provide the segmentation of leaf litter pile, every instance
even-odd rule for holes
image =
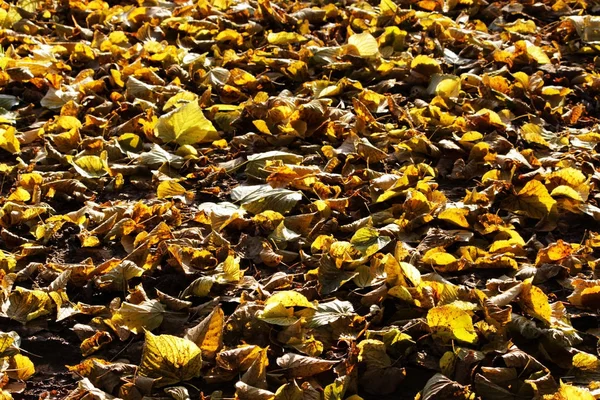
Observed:
[[[278,400],[443,399],[592,399],[600,397],[599,321],[600,279],[595,270],[600,260],[598,120],[600,89],[600,26],[599,7],[584,0],[508,1],[460,0],[332,1],[230,0],[107,2],[100,0],[23,0],[0,3],[0,110],[0,316],[0,399],[274,399]]]

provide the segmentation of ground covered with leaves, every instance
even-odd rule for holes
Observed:
[[[0,4],[0,399],[205,399],[276,400],[445,399],[592,399],[600,397],[599,323],[600,279],[595,270],[600,258],[598,120],[600,105],[600,26],[599,7],[585,0],[505,1],[465,0],[298,1],[270,0],[190,0],[125,2],[94,0],[19,0]]]

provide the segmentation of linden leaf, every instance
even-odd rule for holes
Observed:
[[[429,94],[434,94],[442,97],[446,99],[451,98],[457,97],[460,93],[461,85],[461,79],[455,75],[435,74],[431,79],[430,85],[427,90]]]
[[[203,143],[212,142],[221,138],[212,123],[204,115],[197,101],[193,101],[160,117],[154,129],[154,135],[165,143],[170,143],[174,142],[180,145]]]
[[[81,176],[92,179],[93,178],[98,178],[106,175],[109,173],[109,169],[107,159],[107,152],[103,150],[101,156],[86,155],[75,159],[70,156],[66,156],[69,162]]]
[[[192,379],[200,376],[202,365],[201,349],[196,344],[189,340],[169,335],[160,335],[156,336],[146,330],[145,341],[139,371],[140,375],[152,378],[157,379],[156,386],[161,387]]]
[[[523,281],[523,286],[519,297],[521,306],[525,312],[549,325],[552,317],[552,308],[548,300],[548,296],[539,288],[531,284],[534,278],[530,278]]]
[[[257,314],[257,318],[267,323],[272,324],[284,326],[288,326],[293,324],[299,319],[294,316],[294,309],[291,307],[286,307],[280,303],[272,303],[265,306],[264,309]]]
[[[586,389],[574,386],[561,382],[557,392],[553,394],[547,394],[543,396],[543,400],[569,400],[573,399],[582,400],[594,400],[595,396],[590,392]]]
[[[285,370],[293,377],[309,377],[331,369],[334,365],[338,363],[337,361],[330,361],[319,358],[309,357],[291,353],[287,353],[280,357],[276,361],[278,366]]]
[[[345,301],[336,300],[319,304],[313,316],[308,319],[308,327],[317,327],[330,324],[341,318],[356,316],[352,303]]]
[[[115,311],[110,321],[115,327],[123,327],[135,334],[141,333],[143,329],[151,330],[155,329],[161,325],[166,309],[158,300],[146,300],[139,304],[134,304],[124,301],[120,308]]]
[[[309,40],[300,34],[293,32],[270,32],[267,36],[267,40],[269,44],[280,45],[285,45],[299,43],[303,43]]]
[[[187,330],[184,338],[193,342],[201,349],[203,359],[213,360],[223,345],[224,314],[220,306],[216,306],[210,314],[197,325]]]
[[[158,186],[157,191],[157,198],[161,199],[187,195],[189,192],[179,183],[175,180],[166,180],[161,182]]]
[[[302,400],[305,398],[303,390],[299,387],[295,381],[285,384],[278,388],[278,390],[276,391],[274,400]]]
[[[368,256],[374,254],[391,242],[391,238],[387,236],[380,235],[378,231],[374,228],[366,227],[364,228],[360,228],[353,236],[350,241],[356,249],[360,250],[363,254]]]
[[[531,180],[511,199],[504,203],[505,208],[518,214],[523,214],[529,217],[539,219],[543,218],[549,215],[552,209],[556,205],[556,201],[552,198],[544,184],[536,180]]]
[[[466,218],[469,214],[469,210],[462,208],[447,208],[438,215],[438,219],[446,221],[463,228],[468,228],[470,227],[469,223]]]
[[[586,307],[595,308],[600,300],[600,280],[586,280],[579,278],[575,278],[571,283],[574,289],[572,293],[568,297],[568,299],[572,305],[579,307]]]
[[[20,380],[24,381],[29,379],[33,375],[35,374],[35,367],[32,361],[28,357],[21,354],[16,354],[10,358],[9,365],[10,369],[8,373],[11,378]]]
[[[438,338],[445,342],[453,340],[458,340],[472,344],[477,342],[477,335],[475,331],[471,317],[468,313],[453,305],[445,305],[432,308],[428,311],[427,318],[427,323],[431,329],[433,336]]]
[[[428,77],[433,75],[437,73],[441,73],[441,67],[438,61],[428,56],[424,55],[417,55],[412,61],[410,65],[411,69],[412,69]]]
[[[368,58],[377,56],[379,53],[379,47],[377,41],[371,34],[367,32],[362,33],[353,35],[348,38],[348,44],[355,46],[358,51],[359,55],[362,57]]]
[[[12,154],[16,154],[20,153],[20,144],[15,135],[15,127],[9,127],[5,129],[0,129],[0,148],[4,149]]]
[[[264,211],[269,210],[278,212],[284,214],[290,211],[302,197],[302,193],[281,188],[274,189],[269,185],[256,185],[254,186],[239,186],[231,191],[231,196],[234,201],[240,201],[242,208],[254,214],[258,214]]]
[[[13,331],[7,333],[3,332],[0,332],[0,356],[2,357],[11,356],[17,354],[19,351],[21,340],[18,334]]]
[[[50,314],[53,306],[53,302],[48,294],[40,290],[28,290],[17,286],[12,292],[6,301],[2,304],[2,314],[7,317],[25,324],[27,322],[45,315]]]
[[[293,291],[280,291],[271,296],[265,301],[265,305],[276,304],[280,304],[286,307],[305,307],[309,308],[316,309],[315,305],[309,301],[305,296],[300,293]]]

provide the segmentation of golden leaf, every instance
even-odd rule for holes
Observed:
[[[463,228],[469,228],[469,223],[466,218],[469,214],[469,210],[462,208],[447,208],[438,215],[438,219],[446,221]]]
[[[376,40],[371,34],[367,32],[362,33],[353,35],[348,38],[348,44],[356,47],[358,52],[361,57],[376,57],[379,53],[379,48],[378,44]]]
[[[111,324],[116,327],[122,327],[130,331],[135,334],[141,333],[143,329],[152,330],[161,325],[166,309],[159,301],[153,300],[147,300],[139,304],[135,304],[124,302],[119,309],[115,311],[110,320]]]
[[[2,306],[2,313],[7,317],[25,324],[25,323],[50,313],[53,307],[53,303],[50,297],[47,293],[40,290],[30,290],[18,287],[13,290],[6,302]]]
[[[532,218],[541,219],[549,215],[556,204],[556,201],[551,197],[543,183],[536,180],[531,180],[511,199],[505,202],[504,205],[509,210],[518,214],[523,214]]]
[[[543,396],[543,400],[582,400],[595,400],[594,395],[586,389],[581,388],[567,384],[561,382],[558,391],[553,394],[547,394]]]
[[[160,335],[156,336],[146,330],[145,340],[139,372],[142,376],[157,379],[156,387],[161,387],[192,379],[200,376],[202,365],[202,361],[201,350],[196,344],[189,340],[169,335]]]
[[[519,297],[521,306],[525,312],[549,325],[550,325],[552,316],[552,308],[549,303],[547,295],[539,288],[532,284],[533,278],[527,278],[523,283],[522,290]]]
[[[212,142],[221,138],[212,123],[204,115],[197,101],[193,101],[160,117],[154,129],[155,136],[162,140],[165,143],[169,143],[174,142],[180,145]]]
[[[193,342],[201,349],[203,359],[209,360],[213,360],[223,344],[224,314],[220,306],[216,306],[210,314],[197,325],[187,330],[184,338]]]
[[[10,369],[8,374],[11,378],[25,381],[29,379],[35,372],[35,367],[33,363],[27,356],[20,354],[16,354],[10,358],[9,363],[9,367]]]
[[[471,317],[468,313],[453,305],[445,305],[430,309],[427,315],[427,323],[431,329],[433,336],[439,338],[445,342],[453,340],[457,340],[472,344],[477,342],[477,335],[475,331]]]
[[[280,304],[285,307],[305,307],[309,308],[316,309],[315,305],[309,301],[305,296],[298,292],[292,291],[280,291],[269,297],[265,302],[265,306],[272,304]]]

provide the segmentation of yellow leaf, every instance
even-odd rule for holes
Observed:
[[[543,400],[596,400],[593,394],[587,390],[582,388],[577,387],[561,382],[559,388],[557,392],[553,394],[548,394],[543,396]]]
[[[221,139],[212,123],[204,115],[197,101],[192,101],[175,110],[168,113],[160,117],[154,129],[155,136],[162,140],[165,143],[169,143],[174,142],[181,145],[211,142]]]
[[[446,351],[440,359],[439,364],[440,369],[444,375],[448,376],[452,376],[454,372],[456,361],[457,363],[457,358],[454,352],[450,351]]]
[[[364,339],[357,346],[359,350],[358,361],[366,363],[367,369],[376,368],[385,368],[391,366],[392,362],[386,351],[386,346],[384,342],[374,339]]]
[[[350,240],[351,244],[365,255],[369,256],[374,254],[386,246],[392,239],[388,236],[380,235],[376,228],[369,227],[364,227],[357,230]]]
[[[123,80],[122,81],[122,76],[120,71],[116,69],[111,69],[110,72],[111,77],[112,77],[115,84],[121,88],[125,86],[125,84]]]
[[[243,41],[242,35],[238,32],[232,29],[226,29],[219,32],[219,34],[214,39],[218,42],[236,42],[240,41],[241,44]]]
[[[445,342],[453,340],[459,340],[464,342],[474,344],[477,340],[477,335],[474,328],[471,317],[468,313],[453,305],[445,305],[430,309],[427,315],[427,323],[431,329],[433,336],[439,338]]]
[[[537,28],[535,22],[530,20],[519,19],[516,21],[503,25],[503,27],[506,31],[511,32],[524,34],[528,34],[535,33]]]
[[[263,120],[257,119],[259,120],[256,120],[252,121],[254,125],[258,130],[260,132],[264,134],[271,135],[273,134],[271,132],[267,125],[267,123]]]
[[[428,264],[432,264],[438,266],[446,266],[451,264],[457,261],[457,258],[451,254],[446,252],[442,247],[436,247],[427,251],[422,258],[422,262]]]
[[[107,152],[103,150],[101,156],[86,155],[75,159],[71,156],[67,156],[68,161],[80,175],[86,178],[98,178],[107,175],[109,171],[107,160]]]
[[[531,180],[522,188],[512,200],[506,203],[508,209],[518,214],[523,214],[529,217],[540,219],[549,215],[556,202],[550,195],[544,184],[536,180]]]
[[[521,128],[520,132],[523,139],[529,143],[533,143],[541,145],[546,147],[550,147],[550,145],[544,137],[543,138],[544,129],[539,125],[531,123],[525,123]]]
[[[240,268],[240,258],[232,255],[228,255],[228,256],[225,260],[222,265],[223,271],[223,281],[226,283],[238,282],[243,276],[243,272]]]
[[[381,12],[381,15],[395,15],[397,11],[398,8],[396,4],[391,0],[381,0],[379,7]]]
[[[399,262],[400,268],[403,274],[408,280],[412,285],[416,287],[420,285],[421,281],[421,274],[417,268],[411,264],[406,262]]]
[[[441,67],[438,61],[428,56],[424,55],[417,55],[412,61],[410,67],[414,70],[426,76],[430,76],[436,73],[441,73]]]
[[[383,268],[386,275],[386,281],[391,287],[399,285],[403,286],[407,286],[407,284],[402,273],[400,265],[393,255],[387,253],[381,260],[381,264],[383,264]]]
[[[280,291],[269,297],[265,302],[265,306],[272,304],[280,304],[286,307],[305,307],[309,308],[316,309],[315,305],[308,301],[306,297],[300,293],[293,291]]]
[[[31,196],[29,192],[23,188],[19,187],[9,195],[8,200],[11,201],[22,202],[26,202],[30,200]]]
[[[215,358],[217,353],[223,345],[224,314],[220,306],[216,306],[211,313],[196,326],[187,330],[185,334],[184,338],[193,342],[201,349],[203,359],[212,360]]]
[[[169,335],[160,335],[156,336],[146,330],[145,341],[139,371],[141,375],[158,380],[156,386],[161,387],[192,379],[200,376],[202,365],[202,361],[201,350],[196,344],[189,340]]]
[[[551,61],[544,51],[539,47],[535,45],[528,40],[523,40],[515,43],[515,48],[519,51],[523,51],[531,59],[535,60],[539,64],[550,64]]]
[[[83,340],[80,345],[80,349],[83,356],[86,357],[92,354],[97,351],[102,347],[112,342],[112,337],[110,333],[106,331],[98,331],[93,335]]]
[[[20,322],[24,324],[32,320],[50,313],[53,306],[53,302],[47,293],[40,290],[30,290],[18,287],[13,290],[8,299],[2,306],[2,314],[9,318]]]
[[[402,286],[395,286],[391,288],[390,288],[388,292],[388,296],[392,296],[407,302],[412,303],[413,299],[413,297],[410,292],[406,287]]]
[[[128,302],[124,302],[119,309],[115,311],[110,321],[113,326],[125,328],[135,334],[141,333],[143,329],[150,331],[161,325],[166,309],[158,300],[148,300],[138,304],[133,304]]]
[[[9,127],[6,129],[0,129],[0,148],[4,149],[12,154],[16,154],[20,153],[20,144],[15,135],[15,127]]]
[[[469,223],[466,218],[469,214],[469,210],[461,208],[447,208],[438,215],[438,219],[446,221],[463,228],[469,228]]]
[[[286,326],[292,325],[294,323],[299,319],[294,316],[294,309],[291,307],[286,307],[280,303],[272,303],[267,305],[258,315],[259,319],[268,323],[277,325]]]
[[[284,45],[298,43],[302,43],[308,41],[308,39],[298,33],[292,32],[270,32],[267,36],[267,40],[269,44],[280,45]]]
[[[173,108],[178,108],[188,103],[197,101],[198,97],[196,94],[188,91],[181,91],[170,98],[165,104],[162,111],[167,111]]]
[[[166,180],[161,182],[158,186],[157,191],[157,196],[159,199],[166,198],[170,198],[178,196],[184,196],[187,192],[185,188],[175,180]]]
[[[536,257],[535,265],[538,267],[545,263],[559,263],[564,259],[568,258],[574,251],[572,244],[567,243],[560,239],[556,242],[551,244],[547,247],[539,250]]]
[[[8,332],[0,332],[0,356],[3,357],[10,356],[18,353],[19,351],[20,338],[18,334],[13,331]]]
[[[540,320],[549,325],[551,324],[552,308],[549,303],[547,295],[539,288],[533,285],[532,284],[533,278],[529,278],[524,281],[522,290],[520,296],[520,303],[523,310],[531,316]]]
[[[454,75],[435,74],[432,78],[428,90],[429,94],[434,94],[440,96],[445,99],[451,98],[459,96],[461,87],[461,79]]]
[[[594,371],[600,367],[600,363],[598,359],[595,355],[583,352],[579,352],[573,356],[572,363],[573,367],[577,368],[581,370]]]
[[[32,361],[28,357],[21,354],[16,354],[10,358],[9,365],[9,376],[14,379],[22,380],[24,381],[30,378],[35,372],[35,367]]]
[[[379,53],[379,47],[377,41],[371,34],[367,32],[362,33],[353,35],[348,38],[348,44],[355,46],[360,56],[368,58],[377,56]]]
[[[574,290],[568,297],[568,299],[572,305],[579,307],[586,307],[595,308],[600,300],[600,280],[586,280],[579,278],[575,278],[571,283],[574,289]]]

